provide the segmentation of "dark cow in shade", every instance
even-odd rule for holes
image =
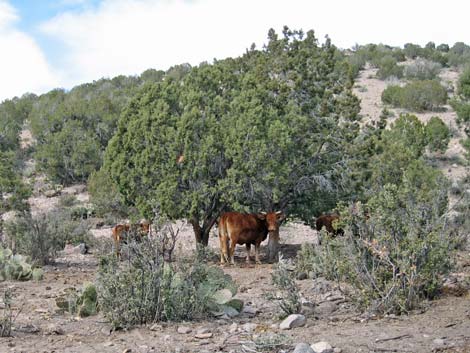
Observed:
[[[328,233],[335,235],[344,235],[344,230],[340,228],[335,228],[335,224],[340,218],[338,214],[326,214],[319,216],[316,220],[316,230],[319,231],[324,227]]]
[[[273,242],[276,252],[279,239],[279,227],[281,222],[286,216],[281,211],[255,214],[247,214],[235,212],[228,212],[221,215],[218,225],[220,245],[220,249],[221,263],[230,262],[234,265],[234,253],[236,245],[246,245],[247,255],[246,262],[250,263],[250,257],[251,245],[255,245],[255,255],[256,263],[260,263],[259,254],[260,245],[270,234],[270,242]]]
[[[120,256],[120,244],[126,241],[127,236],[133,235],[137,236],[136,240],[140,240],[142,236],[144,236],[148,234],[150,230],[150,222],[145,221],[135,224],[118,224],[112,228],[112,236],[114,243],[117,258],[121,257]]]

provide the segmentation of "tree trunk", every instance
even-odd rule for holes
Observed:
[[[277,232],[272,232],[269,234],[268,247],[267,252],[268,262],[272,263],[278,261],[279,240],[279,231],[275,231]]]

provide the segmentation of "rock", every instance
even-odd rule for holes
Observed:
[[[311,345],[311,347],[315,353],[333,353],[333,349],[332,347],[328,342],[324,341],[320,341]]]
[[[280,329],[286,330],[298,327],[304,326],[306,322],[306,319],[304,315],[298,314],[290,314],[280,325]]]
[[[33,324],[29,324],[21,326],[15,330],[18,331],[31,334],[36,333],[37,333],[41,330],[38,327]]]
[[[238,327],[237,323],[232,323],[229,327],[229,332],[231,333],[235,333],[237,331]]]
[[[79,249],[79,253],[83,255],[87,254],[88,252],[88,245],[87,247],[86,243],[81,243],[78,245]]]
[[[106,342],[103,344],[105,347],[110,347],[114,345],[114,343],[110,341]]]
[[[295,348],[293,353],[315,353],[310,346],[306,343],[298,343]]]
[[[336,346],[333,350],[333,353],[341,353],[342,351],[342,349],[337,347]]]
[[[151,331],[157,331],[162,329],[163,328],[162,325],[158,324],[153,324],[150,328]]]
[[[298,273],[296,277],[298,281],[299,280],[304,280],[308,278],[308,274],[305,272],[301,272],[299,273]]]
[[[199,334],[205,334],[210,332],[210,329],[208,328],[202,328],[198,329],[196,333]]]
[[[107,336],[111,335],[112,329],[112,327],[110,326],[104,326],[101,330],[100,329],[101,333]]]
[[[251,317],[254,317],[258,311],[257,310],[255,307],[248,305],[246,306],[244,306],[242,310],[242,314],[244,314]]]
[[[126,349],[124,349],[122,353],[131,353],[132,351],[132,349],[128,348]]]
[[[207,339],[212,337],[214,335],[210,332],[206,333],[199,334],[199,333],[195,335],[195,338],[200,339]]]
[[[326,301],[328,302],[322,302],[315,308],[314,313],[320,316],[327,316],[329,315],[338,309],[338,305],[333,301]]]
[[[257,327],[258,325],[254,323],[245,323],[242,327],[241,326],[242,330],[249,333],[254,331]]]
[[[435,344],[437,346],[444,346],[445,344],[445,343],[444,339],[438,338],[437,338],[433,340],[433,344]]]
[[[187,334],[193,331],[192,330],[190,327],[184,326],[179,326],[177,330],[178,333],[183,334]]]
[[[58,196],[61,194],[61,190],[57,190],[51,189],[52,190],[48,190],[44,192],[44,196],[47,196],[45,197],[50,198]]]
[[[64,334],[64,330],[61,328],[53,324],[52,324],[47,327],[46,334],[53,335],[62,335]]]

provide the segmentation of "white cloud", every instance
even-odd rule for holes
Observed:
[[[6,2],[0,0],[0,102],[7,98],[11,98],[15,96],[20,96],[27,92],[40,93],[51,89],[59,84],[49,68],[43,53],[31,37],[15,29],[14,24],[19,19],[14,9]]]
[[[341,47],[350,47],[356,43],[381,42],[400,46],[409,41],[424,44],[429,40],[440,42],[450,42],[463,39],[456,38],[460,32],[463,38],[470,38],[470,33],[464,17],[469,12],[462,9],[458,11],[435,0],[380,2],[369,0],[356,1],[336,0],[325,1],[301,0],[191,0],[104,0],[99,7],[79,13],[73,12],[62,14],[42,25],[42,31],[65,44],[64,67],[67,71],[68,85],[119,74],[137,74],[150,67],[164,70],[172,65],[187,62],[193,64],[218,58],[241,55],[252,42],[262,44],[265,40],[268,29],[272,27],[280,31],[285,24],[292,28],[313,29],[317,31],[317,35],[322,41],[325,34],[329,34],[335,44]]]

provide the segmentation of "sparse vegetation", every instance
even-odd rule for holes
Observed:
[[[438,77],[439,73],[441,69],[441,64],[424,59],[418,59],[413,63],[406,66],[404,70],[404,74],[407,79],[426,80],[432,80]]]
[[[191,320],[204,317],[220,310],[219,290],[227,289],[233,296],[236,292],[236,286],[229,276],[224,274],[221,269],[193,259],[183,259],[170,263],[164,261],[164,255],[160,251],[159,238],[150,239],[146,238],[140,243],[129,243],[130,251],[129,262],[123,266],[119,266],[114,258],[102,258],[98,274],[97,285],[100,307],[105,317],[111,322],[114,327],[129,327],[140,324],[171,320],[172,321]],[[224,304],[229,303],[223,299]]]
[[[425,111],[434,111],[436,110],[447,102],[447,93],[444,87],[439,82],[432,80],[426,80],[411,82],[403,87],[395,86],[390,86],[385,89],[382,94],[382,101],[393,106],[407,109],[418,112]]]
[[[284,316],[300,313],[301,309],[301,302],[300,298],[299,289],[295,282],[294,272],[289,270],[285,261],[281,256],[272,273],[272,282],[281,293],[281,296],[279,304]]]
[[[14,221],[7,223],[6,228],[7,232],[15,242],[17,251],[30,257],[34,264],[39,265],[44,265],[53,263],[58,251],[63,250],[65,245],[68,243],[76,244],[88,241],[88,226],[86,222],[72,220],[70,210],[54,210],[46,214],[32,215],[28,213],[21,216]]]
[[[392,77],[400,78],[403,77],[404,67],[402,66],[397,65],[397,61],[393,56],[389,55],[381,58],[379,62],[378,61],[378,66],[379,70],[377,72],[377,77],[383,80]]]
[[[437,151],[442,153],[446,151],[451,135],[450,129],[448,127],[438,116],[433,116],[426,125],[425,129],[428,140],[428,145],[431,151]]]

